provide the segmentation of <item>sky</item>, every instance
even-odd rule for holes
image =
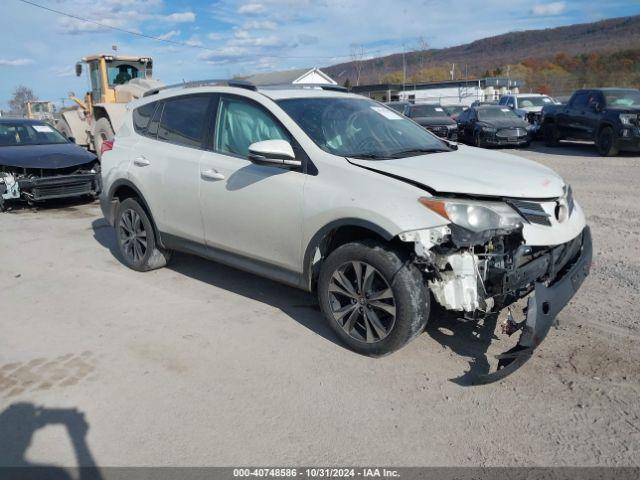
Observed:
[[[352,51],[362,49],[368,58],[417,48],[422,38],[433,48],[448,47],[507,32],[589,22],[607,18],[640,14],[640,0],[405,0],[401,2],[372,0],[27,0],[46,7],[97,22],[101,25],[63,16],[17,0],[0,0],[0,108],[5,109],[15,87],[21,84],[32,88],[38,97],[58,103],[72,91],[81,96],[87,89],[87,78],[74,75],[74,64],[85,55],[111,52],[115,44],[119,53],[154,57],[154,77],[165,83],[214,78],[228,78],[238,75],[292,68],[321,67],[350,60]],[[158,38],[151,39],[112,29],[108,26]]]

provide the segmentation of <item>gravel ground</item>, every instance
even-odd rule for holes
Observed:
[[[177,255],[169,268],[144,274],[125,269],[113,255],[114,234],[101,217],[97,204],[61,204],[38,210],[24,209],[0,215],[0,464],[119,465],[382,465],[409,466],[484,465],[640,465],[640,214],[637,191],[640,180],[640,158],[629,156],[605,159],[595,155],[591,146],[577,145],[550,150],[535,143],[530,150],[512,152],[551,166],[570,181],[592,227],[596,252],[593,271],[574,300],[559,316],[560,323],[529,363],[501,383],[477,387],[460,385],[464,372],[481,363],[494,326],[437,322],[406,348],[384,359],[367,359],[344,348],[327,328],[311,295],[263,279],[185,255]],[[497,338],[489,351],[505,349]]]

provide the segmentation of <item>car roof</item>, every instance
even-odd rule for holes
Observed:
[[[248,96],[257,92],[275,101],[284,99],[303,98],[341,98],[358,98],[363,99],[367,97],[336,89],[342,88],[329,85],[325,87],[314,85],[271,87],[256,87],[250,84],[242,86],[223,84],[214,84],[208,85],[194,82],[169,86],[147,91],[143,97],[130,103],[128,109],[136,108],[141,105],[157,100],[161,100],[184,95],[208,93],[236,93]]]
[[[47,123],[47,122],[43,120],[23,118],[17,117],[4,117],[0,118],[0,124],[9,123],[17,123],[34,124],[38,124]]]
[[[351,98],[355,97],[360,98],[365,98],[363,96],[341,91],[327,90],[317,87],[302,88],[258,88],[258,91],[273,100],[291,99],[298,98],[326,98],[330,97]]]

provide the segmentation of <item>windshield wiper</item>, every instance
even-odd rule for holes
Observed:
[[[448,152],[452,150],[448,148],[417,148],[413,149],[409,149],[393,153],[390,158],[400,158],[412,156],[416,156],[422,154],[439,153]]]
[[[354,154],[346,155],[347,157],[359,159],[367,159],[384,160],[392,158],[389,156],[381,155],[373,153],[365,153],[361,154]]]

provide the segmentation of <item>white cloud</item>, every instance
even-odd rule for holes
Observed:
[[[191,46],[198,47],[203,46],[203,42],[200,39],[198,35],[192,35],[185,43]]]
[[[277,24],[275,22],[268,20],[263,21],[259,21],[255,20],[256,21],[249,21],[244,24],[242,28],[252,30],[274,30],[277,28]]]
[[[180,35],[180,30],[172,30],[170,31],[160,35],[157,37],[163,40],[167,40],[171,39]]]
[[[159,19],[165,22],[170,23],[192,23],[196,21],[196,15],[192,12],[182,12],[180,13],[174,13],[164,16],[160,16]]]
[[[266,12],[266,8],[263,4],[257,3],[250,3],[242,5],[238,8],[238,13],[242,15],[254,15]]]
[[[566,10],[566,2],[562,1],[545,4],[539,4],[532,6],[531,13],[536,16],[551,16],[558,15],[562,13]]]
[[[100,24],[86,22],[67,17],[63,17],[58,20],[57,30],[61,33],[75,35],[86,33],[95,33],[109,31],[111,27],[122,28],[126,25],[124,21],[116,19],[106,18],[101,19]]]
[[[0,66],[24,66],[33,63],[33,60],[28,58],[10,59],[6,59],[0,58]]]

